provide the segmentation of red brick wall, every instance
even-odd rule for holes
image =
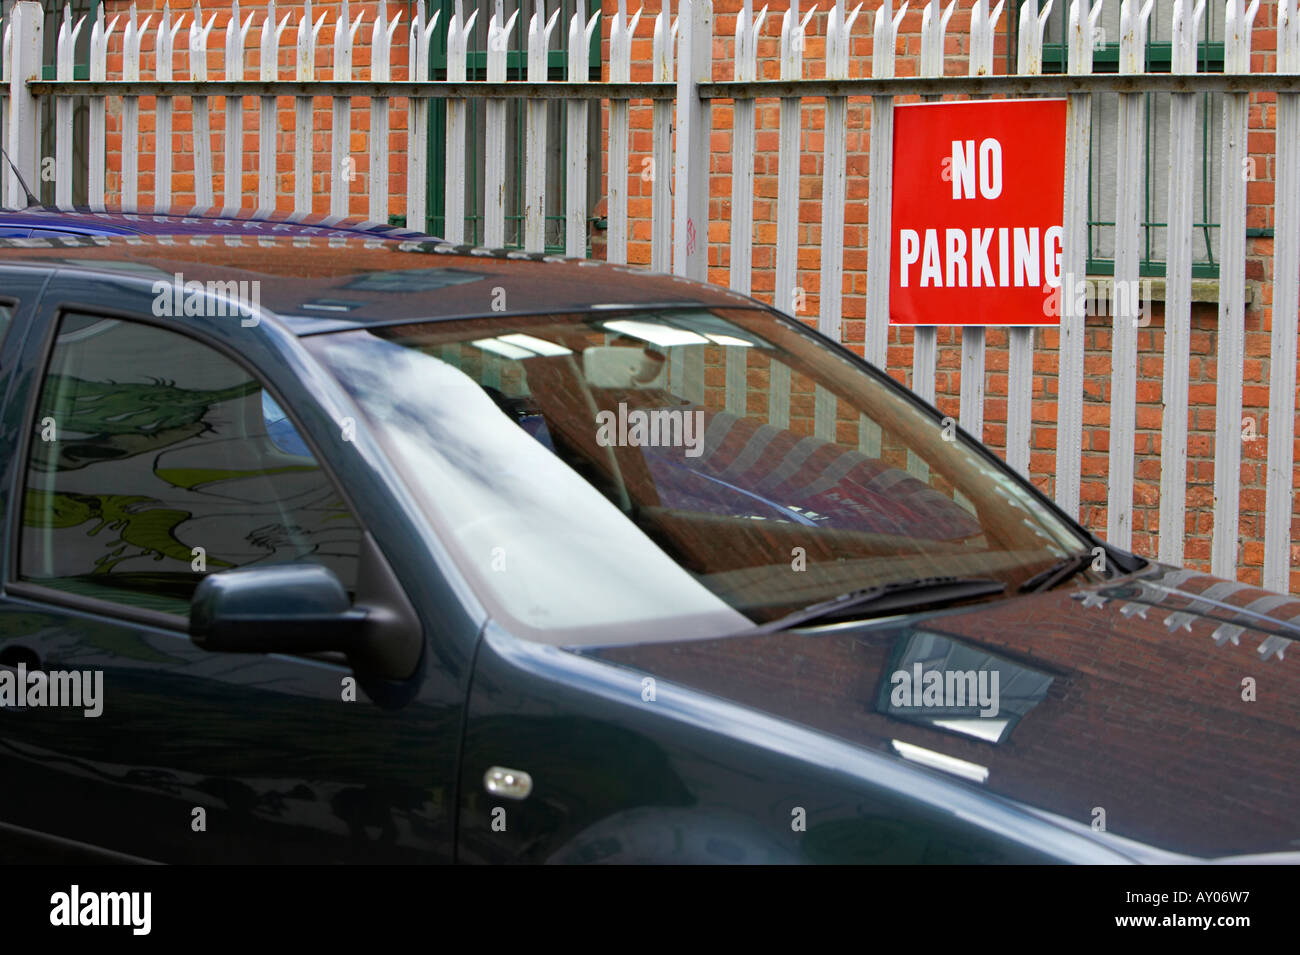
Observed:
[[[1249,239],[1247,276],[1254,298],[1247,311],[1244,416],[1254,417],[1259,439],[1243,443],[1240,535],[1243,541],[1241,579],[1258,583],[1261,574],[1267,421],[1272,239]],[[1212,526],[1217,310],[1213,304],[1193,307],[1190,430],[1185,554],[1189,566],[1207,569]],[[1134,546],[1141,554],[1157,553],[1164,332],[1162,308],[1156,302],[1150,327],[1139,329]],[[842,314],[844,342],[861,352],[865,338],[869,105],[857,98],[848,107],[848,169]],[[1082,520],[1103,533],[1106,523],[1111,320],[1103,316],[1088,319],[1083,447]],[[818,309],[823,108],[818,101],[804,105],[800,186],[798,284],[806,293],[805,318],[815,324]],[[755,168],[753,292],[770,302],[774,280],[777,191],[778,104],[766,100],[758,105]],[[732,110],[725,102],[713,109],[709,241],[709,280],[726,285],[729,269]],[[1039,331],[1035,363],[1031,478],[1048,493],[1054,492],[1058,332]],[[1249,147],[1256,160],[1256,180],[1248,184],[1248,227],[1273,226],[1275,95],[1252,96]],[[651,110],[648,104],[632,105],[629,196],[631,263],[650,262],[651,184],[641,179],[642,160],[651,154]],[[984,440],[999,451],[1005,447],[1007,358],[1005,330],[989,330]],[[193,201],[193,138],[187,99],[176,99],[173,200],[182,205]],[[960,332],[941,327],[936,388],[938,407],[956,418],[960,388]],[[329,210],[331,103],[320,97],[315,102],[313,180],[314,209]],[[389,155],[390,213],[405,213],[406,104],[391,103]],[[367,214],[369,118],[364,99],[353,108],[351,145],[359,176],[351,185],[351,214]],[[292,205],[293,100],[281,97],[278,112],[277,199],[283,208]],[[732,79],[736,0],[714,0],[714,78]],[[1254,70],[1275,70],[1277,3],[1263,2],[1252,39]],[[257,196],[257,101],[245,101],[242,191],[250,206]],[[919,66],[920,4],[904,16],[896,47],[898,76],[916,75]],[[946,41],[946,73],[963,74],[967,69],[970,10],[964,3],[951,20]],[[141,202],[151,202],[155,141],[151,98],[141,101]],[[857,21],[850,48],[850,76],[870,76],[874,5]],[[659,3],[647,0],[633,48],[632,80],[651,80],[651,24]],[[777,77],[781,3],[773,3],[759,42],[760,77]],[[805,50],[805,77],[824,76],[825,11],[811,20]],[[209,78],[224,77],[224,29],[230,4],[214,2],[204,6],[219,17],[210,40]],[[887,364],[896,377],[907,382],[912,352],[910,329],[892,329]],[[120,102],[109,105],[109,200],[120,188]],[[367,12],[354,57],[354,78],[369,79],[369,39],[376,4],[351,4],[352,13]],[[216,198],[220,203],[223,187],[223,106],[217,98],[211,105]],[[331,14],[317,45],[317,78],[329,78],[337,3],[314,4]],[[407,3],[392,3],[387,9],[404,14],[392,55],[393,79],[407,78]],[[256,77],[262,5],[247,44],[246,77]],[[1005,70],[1009,16],[1004,14],[998,25],[994,71]],[[280,49],[280,77],[291,79],[294,61],[291,26]],[[121,24],[111,41],[110,78],[121,75]],[[605,0],[603,62],[608,63],[608,27],[617,0]],[[176,78],[189,78],[188,53],[175,57]],[[144,77],[153,76],[153,35],[145,47]],[[140,16],[162,9],[161,0],[140,0]],[[108,16],[127,9],[123,0],[107,0]],[[1300,593],[1299,569],[1291,575],[1291,592]],[[1300,521],[1293,519],[1292,537],[1300,539]],[[603,235],[592,236],[599,256]]]
[[[173,203],[179,207],[195,204],[193,124],[189,97],[176,97],[173,113]],[[313,106],[312,192],[314,212],[329,212],[331,179],[332,106],[329,98],[317,97]],[[369,117],[366,98],[353,100],[350,143],[357,177],[350,183],[350,215],[365,217],[368,213],[369,177]],[[407,132],[407,111],[404,99],[389,103],[389,213],[405,215]],[[277,106],[276,196],[279,208],[292,208],[294,193],[293,159],[295,118],[293,97],[280,97]],[[139,203],[154,203],[154,174],[157,146],[154,96],[140,98]],[[241,192],[246,206],[257,206],[259,105],[257,99],[244,99]],[[204,0],[204,22],[216,13],[216,24],[208,38],[208,79],[214,81],[226,79],[225,30],[232,9],[230,0]],[[108,172],[106,182],[110,203],[121,197],[121,100],[111,99],[107,111]],[[353,79],[370,80],[371,36],[378,3],[349,3],[350,18],[365,15],[352,55]],[[318,35],[316,56],[317,80],[332,80],[334,36],[341,3],[313,3],[313,21],[328,10],[327,22]],[[225,185],[224,141],[224,98],[212,98],[209,108],[215,201],[221,205]],[[291,11],[290,23],[280,37],[278,75],[282,80],[294,80],[297,27],[303,4],[278,3],[277,22]],[[386,4],[390,21],[400,10],[402,19],[394,35],[390,59],[392,79],[408,79],[409,21],[406,2]],[[256,12],[245,43],[244,79],[255,80],[260,76],[260,32],[267,8],[264,3],[242,3],[241,20]],[[164,6],[163,0],[136,0],[139,23],[149,14],[153,17],[142,47],[141,79],[154,79],[156,26]],[[122,15],[109,43],[108,78],[121,79],[124,27],[130,4],[124,0],[105,0],[106,20]],[[179,80],[191,79],[187,36],[193,9],[172,5],[172,24],[183,13],[186,21],[174,44],[173,77]]]

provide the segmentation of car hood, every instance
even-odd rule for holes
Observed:
[[[753,636],[597,649],[591,655],[961,777],[971,785],[1083,826],[1162,850],[1206,858],[1300,850],[1300,650],[1289,650],[1300,633],[1300,600],[1192,571],[1151,564],[1140,573],[1101,585],[1076,586],[922,615]]]

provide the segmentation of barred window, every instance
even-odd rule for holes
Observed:
[[[1088,274],[1113,273],[1117,169],[1118,93],[1093,95],[1088,194]],[[1169,94],[1146,93],[1145,140],[1140,238],[1140,270],[1142,275],[1163,275],[1167,246],[1169,150]],[[1218,196],[1222,171],[1216,167],[1221,148],[1221,92],[1197,95],[1197,122],[1200,133],[1194,165],[1193,275],[1210,277],[1218,274],[1219,239]],[[1145,59],[1148,73],[1169,73],[1172,65],[1172,21],[1174,0],[1155,0],[1148,25]],[[1225,0],[1208,0],[1197,43],[1197,72],[1223,72]],[[1099,74],[1119,71],[1120,3],[1105,3],[1093,34],[1093,71]],[[1068,68],[1068,49],[1065,39],[1069,0],[1057,0],[1049,15],[1044,37],[1043,73],[1065,73]],[[1009,22],[1013,34],[1008,48],[1015,51],[1020,2]],[[1014,52],[1008,70],[1014,71]]]

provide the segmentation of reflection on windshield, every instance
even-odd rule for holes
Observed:
[[[511,316],[395,326],[317,336],[306,340],[352,394],[435,522],[458,546],[485,604],[541,639],[625,641],[635,620],[640,639],[724,635],[838,594],[891,581],[937,576],[988,577],[1014,585],[1089,543],[1078,531],[1042,508],[1025,488],[877,377],[792,322],[762,309],[679,309],[529,317]],[[478,567],[500,551],[506,568]]]
[[[606,642],[611,629],[638,640],[711,635],[743,629],[747,620],[699,585],[558,458],[498,411],[492,396],[461,370],[428,354],[366,335],[332,354],[336,371],[367,400],[365,409],[444,540],[458,551],[461,567],[498,616],[511,622],[521,633],[554,632],[573,645]],[[672,633],[663,633],[655,623],[670,614]]]

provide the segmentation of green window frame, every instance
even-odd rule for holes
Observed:
[[[1200,93],[1201,139],[1201,180],[1193,226],[1194,231],[1192,275],[1201,278],[1217,278],[1219,269],[1212,244],[1219,226],[1215,209],[1218,199],[1214,183],[1215,167],[1211,123],[1218,121],[1218,94]],[[1145,93],[1146,150],[1143,189],[1143,213],[1141,221],[1142,256],[1138,267],[1142,276],[1162,277],[1166,263],[1154,251],[1156,230],[1167,228],[1165,201],[1155,188],[1157,165],[1167,161],[1166,155],[1153,148],[1158,124],[1168,122],[1168,94]],[[1114,134],[1093,122],[1091,133],[1088,193],[1088,275],[1114,275],[1114,259],[1102,257],[1098,248],[1101,229],[1113,227],[1113,194],[1107,195],[1094,180],[1097,152],[1107,144],[1103,137]],[[1204,16],[1197,45],[1198,72],[1211,73],[1224,71],[1223,3],[1210,0]],[[1064,74],[1068,67],[1068,46],[1063,40],[1069,0],[1057,0],[1045,31],[1041,65],[1044,74]],[[1168,16],[1168,9],[1162,6],[1153,12],[1146,44],[1146,71],[1153,73],[1170,73],[1172,65],[1172,43],[1150,39],[1155,27],[1168,31],[1168,23],[1155,24],[1156,15]],[[1093,49],[1093,72],[1117,74],[1119,66],[1119,42],[1108,42]],[[1014,72],[1021,0],[1017,1],[1009,22],[1007,72]],[[1271,237],[1272,229],[1250,229],[1248,237]]]
[[[89,81],[89,54],[91,29],[104,0],[41,0],[44,16],[42,79],[52,81],[57,80],[57,48],[58,32],[62,22],[65,2],[70,3],[73,24],[84,15],[86,19],[75,46],[73,80]],[[88,113],[87,100],[73,100],[73,204],[84,205],[88,197],[87,149],[88,131]],[[46,116],[43,121],[40,148],[40,157],[52,157],[54,153],[54,131],[52,116]],[[42,202],[54,203],[54,183],[45,181],[38,166],[36,181],[27,184]],[[16,0],[3,0],[0,9],[7,24]],[[42,102],[37,108],[44,110],[53,108]]]
[[[44,34],[44,60],[42,68],[43,79],[53,81],[57,79],[57,37],[62,22],[65,2],[70,2],[73,26],[83,14],[87,19],[78,38],[74,55],[74,80],[89,81],[89,43],[91,31],[100,9],[103,5],[103,0],[42,0],[42,7],[45,13]],[[5,4],[5,14],[7,19],[12,2]]]
[[[429,111],[428,157],[425,224],[422,231],[437,235],[445,235],[446,102],[436,99]],[[566,79],[568,22],[581,2],[588,17],[601,10],[601,0],[563,0],[552,37],[553,47],[547,54],[547,80],[560,81]],[[507,170],[508,188],[512,185],[506,218],[506,248],[522,249],[523,220],[524,152],[517,148],[513,157],[513,184]],[[539,3],[516,0],[520,13],[511,34],[507,56],[507,81],[523,81],[527,74],[526,43],[529,19]],[[454,11],[454,0],[431,0],[428,16],[441,9],[437,27],[430,36],[430,79],[447,79],[446,30]],[[485,44],[487,21],[496,4],[491,0],[477,0],[479,17],[469,43],[466,74],[469,81],[486,80],[487,54]],[[564,253],[566,178],[560,174],[557,186],[548,190],[548,203],[553,211],[546,216],[547,253]],[[589,109],[589,122],[596,124],[588,139],[589,167],[599,174],[602,164],[601,110]],[[482,243],[484,226],[482,210],[475,202],[466,205],[465,228],[466,241],[476,245]],[[602,38],[605,27],[602,19],[591,38],[589,78],[598,82],[602,71]],[[525,139],[525,112],[520,99],[508,103],[507,121],[518,144]],[[468,108],[467,139],[473,149],[483,124],[483,100],[471,101]],[[480,195],[483,163],[466,162],[468,196]],[[556,140],[553,129],[550,146],[560,150],[560,169],[564,169],[567,144],[563,135]],[[390,224],[406,225],[405,216],[390,216]],[[467,17],[475,7],[475,0],[464,5]],[[589,186],[589,204],[599,198]],[[589,216],[589,224],[601,227],[602,221]],[[506,21],[513,11],[509,4],[504,4]],[[408,8],[413,15],[416,4],[408,1]],[[559,234],[558,242],[549,241],[550,236]]]

